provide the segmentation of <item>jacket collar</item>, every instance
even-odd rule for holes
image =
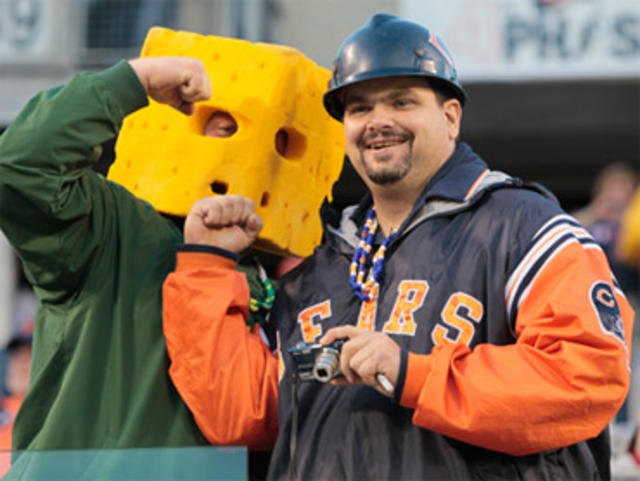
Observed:
[[[399,229],[400,238],[421,222],[430,217],[458,211],[466,209],[480,198],[487,189],[508,185],[515,185],[512,178],[503,173],[490,171],[484,161],[465,143],[460,143],[449,159],[445,162],[428,183],[414,205],[412,210]],[[341,216],[326,201],[321,210],[324,228],[330,243],[337,246],[338,238],[355,247],[359,241],[359,230],[363,224],[367,214],[373,203],[371,193],[367,192],[359,204],[344,209]]]
[[[452,155],[440,168],[426,186],[416,204],[423,204],[428,200],[434,198],[444,199],[461,202],[466,200],[472,195],[482,176],[487,174],[489,171],[486,163],[476,154],[472,150],[468,144],[461,141]]]

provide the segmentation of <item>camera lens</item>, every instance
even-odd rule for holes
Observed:
[[[333,348],[325,348],[316,358],[313,370],[314,377],[319,381],[324,383],[328,382],[339,373],[339,351]]]

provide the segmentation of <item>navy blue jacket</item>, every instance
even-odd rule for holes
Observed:
[[[463,142],[431,180],[388,249],[376,301],[363,305],[349,285],[349,267],[371,200],[370,196],[338,215],[326,205],[323,211],[325,242],[287,278],[277,295],[270,322],[279,337],[279,352],[285,368],[279,384],[279,435],[273,454],[269,478],[285,479],[290,475],[294,388],[299,400],[295,444],[297,473],[300,479],[608,479],[609,447],[605,427],[624,399],[628,383],[628,354],[625,337],[630,335],[632,313],[609,268],[601,249],[543,188],[523,186],[522,181],[488,169],[484,162]],[[301,341],[316,342],[329,328],[349,324],[387,333],[403,349],[401,372],[393,400],[366,386],[334,386],[313,381],[292,386],[294,368],[288,349]]]

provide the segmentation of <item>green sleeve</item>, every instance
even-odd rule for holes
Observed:
[[[22,259],[29,280],[38,287],[70,290],[78,283],[108,231],[106,227],[115,214],[114,210],[125,196],[123,192],[91,169],[100,154],[100,144],[116,136],[124,117],[149,103],[144,90],[128,62],[124,61],[98,74],[83,73],[76,75],[65,85],[45,91],[34,97],[0,137],[0,226]]]

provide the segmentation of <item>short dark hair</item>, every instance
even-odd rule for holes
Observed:
[[[430,77],[426,77],[425,79],[430,88],[435,92],[439,103],[441,105],[449,99],[454,98],[460,100],[454,89],[450,87],[447,83],[439,79]]]
[[[434,91],[437,100],[441,108],[447,100],[452,99],[458,99],[462,106],[462,102],[459,97],[453,89],[447,85],[447,83],[436,78],[427,77],[426,79],[428,86]],[[460,142],[460,135],[455,139],[456,145]]]

